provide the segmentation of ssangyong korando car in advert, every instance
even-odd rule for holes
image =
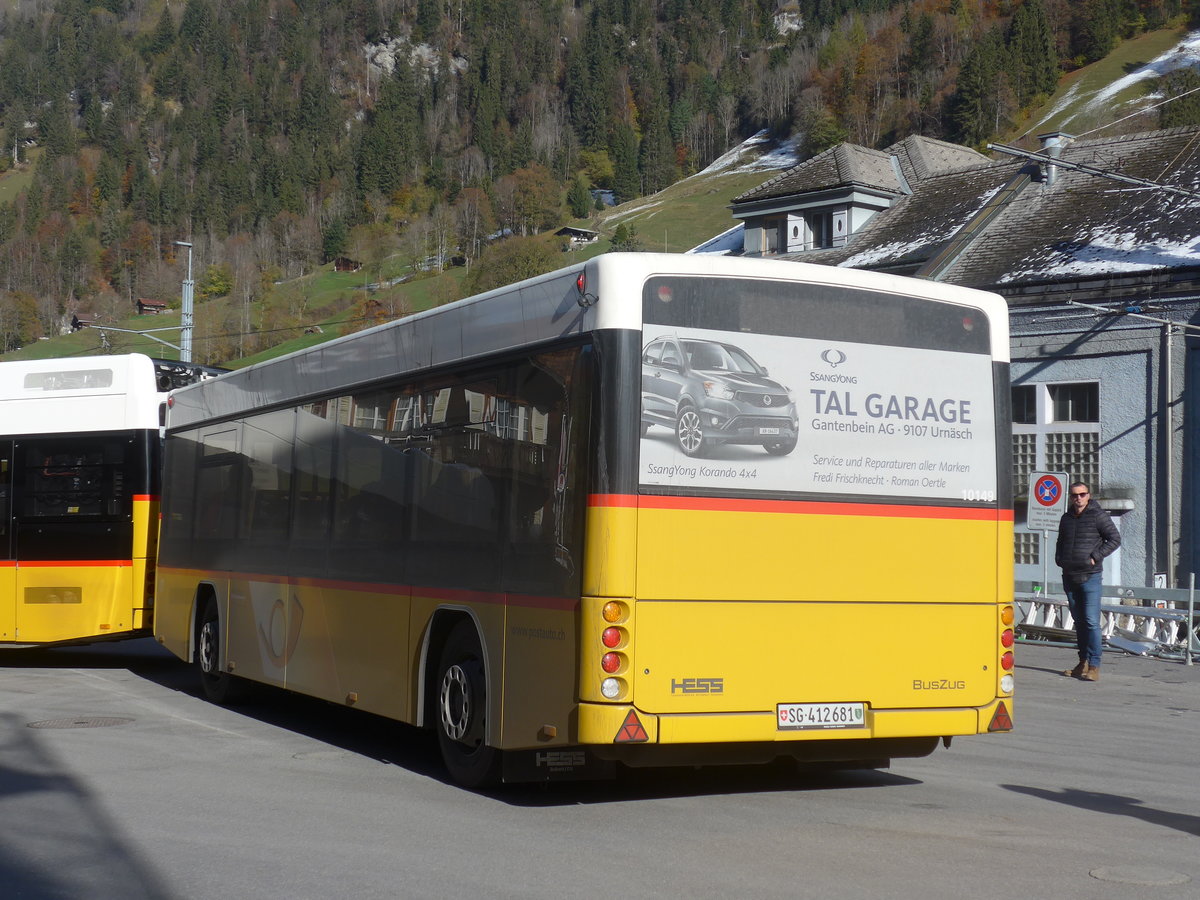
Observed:
[[[703,457],[718,444],[759,444],[771,455],[784,456],[796,447],[799,415],[789,389],[768,377],[768,371],[739,346],[716,341],[664,336],[651,340],[644,348],[642,360],[642,436],[654,425],[673,428],[679,448],[689,457]]]

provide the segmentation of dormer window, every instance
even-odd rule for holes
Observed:
[[[764,251],[769,254],[775,254],[785,252],[789,246],[789,242],[787,236],[788,221],[786,217],[763,220],[763,229]]]
[[[811,239],[805,249],[825,249],[833,246],[833,213],[829,211],[815,211],[806,217]]]

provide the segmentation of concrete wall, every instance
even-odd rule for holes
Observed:
[[[1118,559],[1106,566],[1105,583],[1153,587],[1155,572],[1167,572],[1168,586],[1185,585],[1193,562],[1191,548],[1200,523],[1195,507],[1198,493],[1192,473],[1200,462],[1194,415],[1185,418],[1186,378],[1200,378],[1200,360],[1180,333],[1171,338],[1170,364],[1165,363],[1164,325],[1127,316],[1106,316],[1059,306],[1030,312],[1013,309],[1012,384],[1095,381],[1100,383],[1100,487],[1098,501],[1112,512],[1123,537]],[[1042,580],[1042,566],[1016,566],[1016,579]],[[1195,316],[1195,308],[1173,311],[1170,316],[1184,322]],[[1059,573],[1053,565],[1053,537],[1051,533],[1050,582],[1056,591]],[[1017,506],[1017,530],[1023,530],[1024,508]],[[1180,519],[1180,497],[1187,496],[1186,517]],[[1169,380],[1172,400],[1168,414],[1166,393]],[[1018,495],[1025,494],[1026,485],[1014,485]],[[1170,456],[1162,451],[1169,442]]]

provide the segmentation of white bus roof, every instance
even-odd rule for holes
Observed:
[[[998,295],[935,282],[841,268],[775,260],[707,255],[638,253],[608,253],[579,264],[426,311],[233,372],[212,381],[182,388],[172,394],[169,422],[172,428],[283,403],[347,392],[407,372],[414,372],[604,329],[642,330],[641,282],[654,275],[705,275],[773,280],[846,287],[968,305],[984,312],[991,322],[992,358],[1006,362],[1009,357],[1006,303]],[[583,296],[577,282],[583,276]]]
[[[98,432],[157,428],[159,424],[159,407],[162,397],[157,391],[154,365],[148,356],[138,354],[63,358],[0,363],[0,435]]]

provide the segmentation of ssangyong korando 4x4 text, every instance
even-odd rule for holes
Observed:
[[[799,417],[789,389],[768,377],[768,372],[740,347],[721,342],[664,336],[647,343],[642,356],[642,435],[654,424],[674,428],[679,448],[689,457],[705,456],[712,447],[721,443],[760,444],[769,454],[783,456],[795,449]]]

